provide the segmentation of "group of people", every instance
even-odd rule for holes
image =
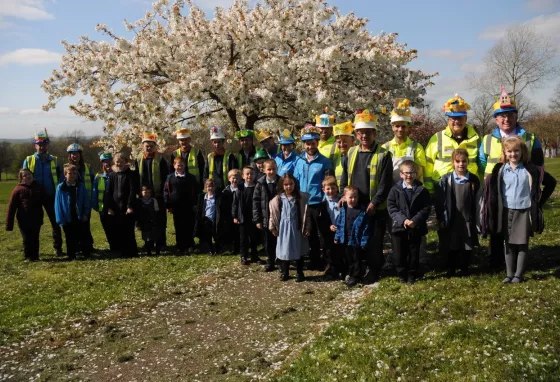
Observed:
[[[419,255],[425,248],[428,219],[433,206],[437,217],[440,252],[448,258],[448,275],[467,275],[479,234],[490,235],[489,262],[494,268],[506,263],[506,284],[523,282],[530,236],[543,230],[542,206],[556,187],[556,180],[544,171],[544,156],[539,140],[517,123],[517,107],[504,88],[493,109],[497,127],[482,139],[467,121],[468,104],[457,94],[442,106],[449,124],[431,138],[425,149],[409,137],[412,123],[410,101],[396,98],[391,115],[393,139],[383,144],[377,142],[377,116],[368,110],[357,111],[354,120],[337,124],[327,109],[301,130],[302,154],[295,151],[296,140],[289,130],[281,132],[276,143],[272,132],[266,129],[236,131],[241,148],[238,153],[227,150],[225,132],[216,125],[209,130],[213,150],[205,157],[200,150],[192,146],[189,128],[181,128],[175,133],[180,145],[168,162],[157,150],[155,133],[145,133],[142,137],[143,154],[136,159],[132,168],[123,154],[100,153],[102,171],[95,176],[81,156],[82,148],[75,144],[68,146],[68,162],[62,171],[57,158],[48,153],[48,137],[45,132],[35,137],[36,153],[26,158],[9,205],[6,228],[11,231],[16,211],[24,243],[24,255],[31,260],[38,259],[38,237],[44,207],[53,227],[53,246],[61,254],[61,226],[66,235],[67,255],[73,259],[78,251],[87,256],[93,247],[89,223],[90,209],[98,211],[111,249],[129,256],[138,255],[134,226],[141,230],[147,253],[160,252],[166,245],[167,212],[173,214],[177,251],[188,254],[196,252],[194,237],[212,254],[219,253],[228,245],[240,256],[242,264],[261,263],[266,271],[280,270],[280,280],[289,280],[289,262],[296,261],[296,281],[304,281],[304,256],[309,255],[309,269],[325,270],[325,278],[343,279],[347,286],[378,281],[384,261],[383,241],[386,230],[391,233],[393,260],[400,282],[414,283],[419,276]],[[261,261],[257,248],[262,243],[267,259]],[[255,137],[263,148],[255,148]]]

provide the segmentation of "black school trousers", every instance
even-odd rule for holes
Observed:
[[[393,256],[393,260],[398,276],[405,279],[416,278],[418,274],[420,246],[423,237],[419,235],[414,235],[406,231],[404,232],[392,233]]]
[[[40,224],[35,224],[23,225],[18,223],[23,242],[24,254],[24,258],[30,260],[39,260],[39,252],[40,242],[39,238],[41,226]]]

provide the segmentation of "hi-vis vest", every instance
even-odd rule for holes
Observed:
[[[91,174],[89,165],[86,163],[84,163],[84,179],[82,179],[88,195],[91,199],[92,185],[92,180],[90,174]]]
[[[336,144],[334,136],[332,136],[326,141],[319,141],[318,148],[319,152],[324,156],[328,158],[329,160],[334,161],[334,155],[340,153],[340,151],[337,145]]]
[[[502,152],[502,139],[496,137],[491,134],[487,134],[483,139],[483,149],[484,153],[487,157],[487,162],[485,170],[485,175],[491,174],[494,167],[500,160]],[[535,135],[527,132],[520,136],[524,140],[529,152],[529,159],[530,161],[530,156],[535,140]]]
[[[231,152],[229,151],[225,151],[223,159],[222,167],[224,187],[228,184],[228,163]],[[209,179],[213,179],[214,177],[215,163],[214,158],[215,154],[216,153],[212,152],[208,154],[209,172]],[[241,162],[239,162],[239,165],[241,165]]]
[[[98,212],[102,213],[104,205],[103,203],[104,197],[104,193],[106,189],[107,176],[102,176],[106,174],[98,174],[100,173],[96,174],[95,179],[97,179],[97,192],[98,208]]]
[[[50,166],[51,174],[55,188],[56,190],[56,185],[58,184],[60,180],[58,178],[57,172],[58,162],[58,158],[55,156],[51,155],[52,159],[52,160],[48,161],[50,162]],[[26,159],[27,166],[30,171],[34,174],[36,172],[34,172],[36,164],[36,155],[34,154],[29,156]]]
[[[191,149],[188,154],[187,161],[187,166],[186,171],[193,175],[197,181],[198,183],[200,178],[200,173],[199,168],[197,162],[197,158],[199,154],[200,150],[192,148]],[[182,153],[180,149],[175,150],[176,157],[182,157]]]
[[[397,183],[400,178],[400,171],[399,167],[402,162],[409,160],[415,162],[415,153],[417,146],[417,142],[407,139],[407,145],[403,156],[397,156],[393,148],[392,141],[387,142],[381,146],[387,151],[391,152],[392,156],[393,170],[393,183]],[[402,155],[402,152],[397,153]]]
[[[343,170],[343,162],[342,164],[343,155],[340,151],[334,155],[333,160],[333,165],[335,173],[336,180],[339,187],[340,187],[340,183],[342,178]]]
[[[480,144],[480,138],[472,126],[466,124],[467,136],[460,144],[451,137],[451,129],[448,127],[432,136],[426,147],[426,159],[427,163],[424,174],[424,180],[425,186],[432,194],[434,191],[434,183],[438,183],[444,175],[453,171],[452,154],[455,149],[462,148],[466,150],[468,155],[469,163],[467,168],[469,172],[478,175],[479,170],[478,163],[478,151]]]
[[[378,145],[371,159],[370,165],[369,190],[369,197],[371,201],[376,192],[379,182],[379,178],[382,172],[380,167],[383,161],[385,154],[386,150],[382,146]],[[348,156],[348,185],[352,185],[352,177],[354,168],[356,161],[357,156],[359,152],[359,146],[355,146],[349,149]],[[376,205],[376,209],[386,209],[387,203],[385,200],[384,202],[377,206]]]
[[[152,181],[152,185],[154,189],[154,196],[158,196],[158,197],[162,196],[161,191],[162,193],[161,183],[160,160],[160,155],[156,153],[152,160],[151,167]],[[144,158],[142,154],[138,159],[139,170],[140,180],[141,182],[143,171],[143,166]]]

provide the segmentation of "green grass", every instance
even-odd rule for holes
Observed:
[[[61,324],[63,321],[76,319],[97,313],[114,304],[132,303],[144,299],[156,299],[177,291],[190,279],[235,260],[224,256],[210,257],[204,255],[194,256],[169,256],[130,258],[120,258],[108,252],[106,240],[97,215],[94,211],[91,226],[96,248],[102,250],[89,259],[70,262],[53,255],[50,225],[46,216],[41,235],[41,261],[29,263],[23,261],[22,242],[17,226],[13,232],[0,231],[0,330],[0,345],[19,340],[22,336],[35,330]],[[0,182],[0,216],[5,217],[8,198],[16,182]],[[170,234],[167,241],[172,245],[175,240]],[[169,226],[173,227],[171,220]]]

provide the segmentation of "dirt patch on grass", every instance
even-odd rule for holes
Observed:
[[[308,281],[301,283],[279,281],[277,272],[265,273],[257,266],[244,267],[237,264],[233,262],[224,268],[200,276],[162,299],[139,302],[137,304],[110,308],[96,317],[88,317],[74,323],[66,328],[42,332],[19,344],[0,349],[1,366],[0,379],[51,380],[140,381],[186,380],[190,381],[251,380],[267,379],[277,373],[280,367],[297,355],[302,346],[310,341],[329,323],[352,315],[362,298],[371,288],[348,289],[339,281],[322,282],[317,272],[307,272]]]

